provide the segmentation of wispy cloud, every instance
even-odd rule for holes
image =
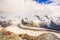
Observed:
[[[50,0],[54,2],[51,4],[55,5],[59,5],[60,4],[60,0]]]

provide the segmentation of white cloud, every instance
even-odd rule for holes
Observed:
[[[24,7],[24,0],[0,0],[0,11],[9,12],[14,12],[21,11]]]
[[[54,5],[57,6],[55,5],[60,5],[60,0],[49,0],[53,2],[49,5]]]
[[[60,15],[60,6],[56,6],[52,6],[52,4],[54,5],[54,3],[51,4],[49,5],[44,5],[38,4],[34,1],[30,0],[26,0],[26,2],[23,0],[0,0],[0,11],[2,12],[6,12],[19,13],[25,16],[27,15],[27,16],[31,15],[29,16],[32,17],[32,14],[45,15],[46,14],[50,15],[54,15],[54,14]],[[59,14],[57,14],[57,13],[58,13]]]

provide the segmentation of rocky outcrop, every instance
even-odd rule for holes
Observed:
[[[59,40],[59,38],[55,35],[51,33],[44,33],[40,35],[37,37],[37,40]]]
[[[21,23],[26,26],[31,27],[37,27],[36,23],[33,22],[33,20],[28,20],[28,18],[25,18],[21,20]]]
[[[0,33],[0,40],[21,40],[21,38],[17,35],[9,31],[3,30],[1,30]]]
[[[40,21],[41,22],[37,24],[39,24],[41,28],[48,28],[49,29],[56,30],[60,31],[60,22],[59,19],[60,21],[59,17],[52,16],[54,17],[46,15],[42,17],[41,17],[37,15],[35,15]],[[42,19],[41,20],[41,18],[42,18]]]
[[[21,34],[18,36],[22,37],[22,40],[60,40],[55,34],[49,33],[43,33],[43,34],[36,36],[34,36],[26,34]]]
[[[0,21],[0,25],[3,27],[8,27],[6,26],[12,25],[12,21],[11,20],[7,20],[5,21]]]

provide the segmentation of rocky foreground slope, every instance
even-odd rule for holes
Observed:
[[[55,34],[51,33],[44,33],[40,35],[35,36],[28,34],[30,35],[26,34],[19,34],[19,35],[12,32],[8,31],[4,29],[3,29],[1,30],[0,31],[0,40],[60,40]],[[21,32],[20,31],[20,33],[21,33]]]

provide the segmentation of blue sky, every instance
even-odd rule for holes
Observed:
[[[36,1],[38,3],[45,4],[49,4],[53,2],[50,0],[33,0]]]

